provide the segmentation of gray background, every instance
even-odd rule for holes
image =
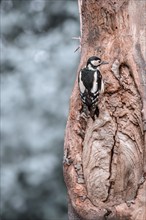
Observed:
[[[79,42],[71,39],[75,36],[79,36],[79,18],[77,1],[67,0],[1,0],[1,73],[1,185],[1,214],[2,220],[67,220],[67,207],[66,190],[62,170],[63,146],[64,133],[69,107],[69,100],[76,75],[77,68],[79,60],[79,52],[73,53],[78,46]]]

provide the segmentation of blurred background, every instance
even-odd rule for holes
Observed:
[[[64,134],[69,107],[69,100],[73,86],[79,61],[79,52],[73,53],[78,46],[79,42],[72,39],[72,37],[80,35],[79,30],[79,17],[77,0],[0,0],[1,44],[1,142],[1,180],[0,184],[1,190],[1,220],[67,220],[67,200],[66,189],[63,177],[62,167]]]

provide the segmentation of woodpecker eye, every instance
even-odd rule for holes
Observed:
[[[91,61],[92,65],[97,66],[101,63],[101,60],[97,59],[99,60],[95,60]]]

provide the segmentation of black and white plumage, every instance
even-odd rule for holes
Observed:
[[[100,65],[105,64],[107,64],[107,62],[101,61],[101,59],[95,56],[93,56],[88,59],[87,64],[85,68],[81,69],[79,74],[78,81],[80,92],[81,99],[83,104],[83,112],[85,112],[87,116],[87,112],[89,109],[90,115],[93,119],[94,121],[94,115],[96,114],[97,118],[99,114],[99,110],[97,105],[98,101],[99,94],[104,92],[104,85],[103,81],[102,76],[99,70]]]

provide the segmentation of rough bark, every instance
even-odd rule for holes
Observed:
[[[146,220],[146,183],[145,179],[146,163],[146,78],[146,1],[142,0],[118,0],[114,1],[110,0],[79,0],[79,5],[81,28],[81,59],[79,69],[84,66],[87,59],[92,55],[96,55],[109,62],[109,65],[102,67],[102,73],[105,84],[105,92],[100,99],[99,104],[100,116],[94,121],[90,118],[86,121],[80,117],[81,103],[77,82],[76,80],[70,102],[70,109],[66,129],[64,150],[65,154],[64,159],[64,176],[67,187],[68,193],[71,203],[69,207],[72,207],[70,213],[74,213],[75,218],[70,214],[69,220],[78,219],[88,220],[111,219]]]

